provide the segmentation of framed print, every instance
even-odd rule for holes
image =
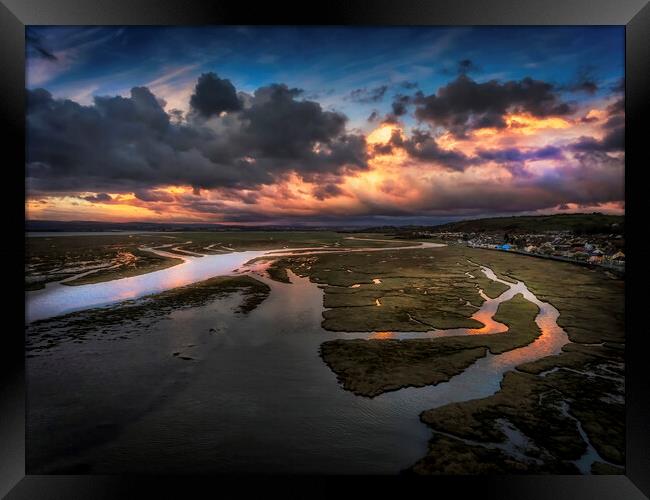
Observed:
[[[364,489],[400,494],[414,486],[461,497],[491,492],[500,498],[647,498],[650,493],[650,447],[644,340],[633,281],[640,281],[643,249],[634,224],[643,220],[641,171],[648,159],[641,132],[647,106],[650,7],[642,1],[488,2],[334,2],[308,13],[219,2],[56,2],[2,0],[2,116],[5,123],[6,226],[5,265],[22,294],[8,290],[2,395],[2,460],[0,493],[10,498],[192,497],[207,487],[237,488],[242,493],[301,487],[302,496],[332,495],[357,480]]]

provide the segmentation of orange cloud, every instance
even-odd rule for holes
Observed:
[[[107,220],[122,221],[133,220],[202,221],[227,222],[235,214],[257,213],[270,217],[335,215],[362,215],[376,210],[401,213],[411,213],[437,207],[462,205],[464,195],[468,205],[480,205],[481,193],[494,197],[507,196],[509,186],[518,181],[517,174],[503,165],[490,161],[479,162],[462,170],[452,171],[440,168],[430,161],[413,159],[403,148],[396,147],[377,150],[378,146],[387,146],[396,133],[405,140],[410,133],[400,124],[382,124],[367,134],[366,139],[369,154],[368,169],[354,172],[340,177],[324,177],[307,180],[295,173],[288,173],[278,182],[251,190],[242,190],[221,188],[197,191],[189,185],[156,186],[154,191],[171,195],[164,200],[145,201],[131,193],[109,193],[111,201],[90,203],[78,197],[97,193],[80,193],[76,196],[46,196],[26,200],[27,217],[32,219]],[[607,116],[605,109],[593,108],[583,115],[597,120],[569,120],[562,118],[537,118],[524,114],[511,114],[506,117],[506,129],[478,129],[462,139],[445,132],[435,138],[440,149],[461,152],[472,158],[479,149],[517,148],[524,150],[556,144],[567,144],[583,136],[600,137],[600,124]],[[565,161],[552,158],[523,167],[527,176],[542,176],[547,172],[572,172]],[[544,188],[533,184],[511,188],[520,193],[545,199]],[[621,212],[625,209],[616,201],[599,205],[609,212]]]

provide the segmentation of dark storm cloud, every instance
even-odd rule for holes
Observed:
[[[326,184],[317,186],[312,192],[313,196],[317,199],[322,201],[328,198],[335,197],[343,194],[343,190],[339,186],[335,184]]]
[[[170,109],[168,112],[171,121],[176,123],[177,124],[181,123],[183,121],[185,114],[182,110],[174,108],[175,109]]]
[[[568,161],[551,170],[534,175],[514,176],[510,182],[489,182],[473,178],[444,182],[444,179],[421,186],[423,195],[408,206],[396,206],[385,198],[359,193],[360,206],[345,214],[345,223],[349,223],[356,217],[401,217],[447,215],[465,215],[495,213],[510,213],[545,209],[574,203],[584,208],[621,200],[623,196],[624,160],[601,153],[578,153],[574,161]],[[219,201],[202,200],[192,196],[182,205],[200,215],[218,214],[223,221],[238,222],[252,222],[277,221],[280,216],[272,215],[254,206],[247,209],[229,206]],[[324,221],[331,217],[340,222],[341,216],[335,208],[324,205],[317,215],[307,215],[291,214],[289,221],[303,220]],[[317,194],[322,200],[340,192],[339,186],[329,187],[323,182],[323,189]],[[383,191],[390,193],[401,189],[399,184],[392,185],[389,181],[382,186]]]
[[[246,123],[242,130],[243,138],[249,150],[258,152],[261,156],[301,160],[309,157],[316,158],[312,151],[314,144],[331,144],[333,138],[342,136],[345,130],[346,117],[340,113],[324,111],[317,102],[295,99],[302,92],[298,89],[291,89],[284,85],[271,85],[257,90],[253,97],[252,106],[242,112],[242,117]]]
[[[555,199],[586,205],[624,200],[624,159],[612,157],[602,152],[576,153],[575,158],[577,165],[565,165],[554,171],[550,171],[543,177],[535,181],[538,187],[552,193]]]
[[[479,157],[485,160],[499,162],[519,162],[541,160],[555,160],[565,158],[560,148],[553,146],[546,146],[546,147],[527,150],[521,150],[516,148],[496,149],[484,150],[486,149],[478,149],[476,152]]]
[[[591,123],[596,122],[600,119],[596,116],[584,116],[579,120],[583,123]]]
[[[601,153],[581,153],[576,155],[575,161],[564,164],[539,175],[515,176],[511,182],[487,182],[479,180],[473,180],[443,184],[439,182],[430,186],[430,194],[423,196],[422,204],[418,208],[420,214],[471,213],[519,212],[545,209],[568,203],[575,203],[587,206],[622,200],[624,196],[624,161]]]
[[[229,113],[208,118],[191,113],[187,121],[171,120],[158,99],[145,87],[134,87],[129,97],[96,97],[92,105],[84,106],[70,100],[55,99],[44,89],[28,91],[27,133],[28,178],[32,189],[40,191],[72,190],[83,191],[137,192],[140,199],[152,196],[150,189],[168,184],[189,185],[195,188],[255,188],[275,181],[293,171],[303,178],[316,178],[321,175],[339,176],[349,171],[367,168],[365,137],[347,133],[345,126],[347,118],[339,113],[323,110],[318,103],[298,98],[302,91],[282,85],[270,85],[259,89],[245,99],[245,106],[234,112],[232,101]],[[225,109],[223,103],[212,110]]]
[[[86,201],[94,203],[101,202],[108,202],[112,201],[112,197],[109,194],[105,193],[98,193],[98,194],[91,196],[80,197]]]
[[[437,143],[435,139],[429,132],[416,129],[412,133],[410,138],[404,139],[397,132],[393,132],[389,145],[401,148],[405,151],[413,158],[420,160],[430,161],[450,170],[462,171],[471,165],[482,161],[475,158],[469,157],[460,151],[443,149]]]
[[[375,103],[381,101],[386,93],[388,89],[388,85],[383,85],[373,88],[361,88],[352,90],[348,96],[344,99],[354,102],[366,104],[371,103]]]
[[[615,152],[624,151],[625,145],[625,128],[624,99],[622,98],[607,106],[608,116],[607,121],[602,125],[603,135],[602,139],[598,139],[591,137],[581,137],[568,147],[575,152]]]
[[[198,215],[211,217],[218,216],[219,220],[223,222],[236,222],[245,223],[249,222],[260,223],[271,222],[277,220],[278,216],[264,211],[253,205],[249,207],[234,207],[220,200],[191,199],[183,200],[183,208]]]
[[[395,124],[399,122],[401,117],[407,114],[410,106],[419,99],[423,97],[422,91],[418,91],[413,95],[407,95],[399,93],[394,95],[391,105],[391,112],[387,113],[382,121],[383,123],[390,124]]]
[[[603,128],[607,130],[613,130],[623,128],[625,124],[625,118],[623,114],[617,114],[609,117],[607,121],[603,124]]]
[[[221,79],[213,72],[202,74],[199,78],[194,91],[190,99],[190,107],[204,117],[209,117],[217,115],[223,112],[229,112],[241,110],[242,106],[234,86],[229,79]]]
[[[133,192],[135,197],[142,201],[149,202],[174,202],[174,197],[170,194],[163,191],[150,190],[144,189],[138,189]]]
[[[561,100],[552,84],[527,77],[518,81],[508,81],[501,83],[495,79],[484,83],[477,83],[465,74],[461,74],[453,81],[442,87],[433,95],[417,97],[416,117],[420,120],[443,126],[458,136],[464,136],[469,130],[491,127],[502,128],[506,126],[504,116],[508,111],[525,112],[537,117],[560,116],[574,112],[573,106]]]
[[[614,129],[606,134],[601,140],[596,139],[592,137],[582,137],[571,145],[570,149],[577,152],[594,152],[598,151],[605,152],[612,152],[624,150],[625,141],[624,128],[620,127]]]
[[[412,98],[413,97],[401,94],[395,96],[393,101],[391,105],[392,109],[392,113],[397,117],[402,116],[406,114],[408,110],[408,105],[412,102]]]
[[[392,113],[387,113],[381,121],[382,124],[398,124],[399,120],[397,116],[396,116]]]
[[[393,150],[393,146],[390,142],[386,144],[374,144],[372,147],[373,154],[378,155],[384,155],[391,154]]]
[[[613,116],[619,114],[621,114],[625,112],[625,102],[624,98],[620,98],[613,103],[609,105],[607,109],[609,116]]]

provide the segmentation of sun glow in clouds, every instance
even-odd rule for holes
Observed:
[[[385,144],[389,142],[394,131],[398,131],[401,136],[401,130],[395,125],[387,124],[383,124],[375,129],[366,136],[366,142],[370,145],[376,145]]]
[[[314,42],[326,31],[314,30],[311,38],[279,28],[267,31],[267,41],[277,54],[273,64],[256,63],[254,44],[245,60],[229,47],[229,39],[214,28],[215,51],[232,54],[227,61],[213,62],[175,58],[150,64],[145,40],[162,47],[167,43],[154,28],[126,50],[119,84],[105,68],[91,61],[113,57],[102,44],[123,37],[129,28],[114,32],[104,30],[96,43],[89,43],[94,35],[81,29],[72,36],[40,27],[39,46],[28,49],[28,181],[27,216],[34,219],[206,221],[239,224],[366,218],[548,212],[594,208],[612,213],[623,213],[623,37],[620,29],[578,29],[583,44],[572,53],[565,52],[576,40],[563,32],[555,35],[567,38],[562,50],[549,46],[548,60],[560,54],[568,62],[560,68],[539,63],[524,44],[513,44],[511,57],[494,57],[493,50],[506,37],[533,41],[549,31],[531,29],[467,30],[440,47],[439,59],[427,60],[414,37],[406,38],[398,46],[384,43],[396,33],[384,27],[366,31],[363,44],[354,30],[344,30],[328,45]],[[386,63],[369,72],[341,71],[340,66],[352,68],[380,54]],[[296,63],[295,46],[322,64],[317,74]],[[593,65],[593,81],[576,81],[586,60]],[[182,39],[177,29],[175,41],[190,50],[196,43],[190,29]],[[448,61],[465,61],[470,50],[477,61],[454,68]],[[425,74],[412,69],[424,64],[433,70]],[[619,43],[622,49],[618,57],[609,49]],[[39,59],[46,52],[61,58]],[[287,48],[280,41],[288,37],[293,41]],[[224,28],[231,38],[241,36]]]

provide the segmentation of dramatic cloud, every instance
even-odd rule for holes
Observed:
[[[163,202],[168,203],[174,201],[174,197],[168,193],[163,191],[150,190],[144,189],[138,189],[133,192],[134,196],[138,199],[142,201],[149,202]]]
[[[622,98],[617,100],[607,108],[608,118],[606,122],[602,125],[603,135],[602,139],[584,136],[580,138],[570,146],[571,150],[578,152],[616,152],[623,151],[625,147],[625,128],[624,105],[624,99]]]
[[[405,151],[413,158],[420,160],[425,160],[447,169],[461,171],[476,162],[473,159],[458,151],[445,149],[441,148],[429,132],[415,129],[409,139],[404,139],[397,133],[393,133],[390,142],[392,146],[401,148]]]
[[[341,195],[345,192],[336,184],[326,184],[315,187],[312,193],[315,198],[321,201],[325,199]]]
[[[417,197],[407,206],[415,213],[432,215],[502,213],[512,213],[547,209],[564,204],[572,203],[588,206],[618,202],[624,195],[623,183],[624,171],[623,161],[600,154],[581,154],[574,160],[559,166],[527,175],[501,178],[497,181],[489,180],[478,174],[471,176],[462,176],[456,172],[437,177],[434,182],[426,183],[418,182],[414,179],[408,183],[402,183],[392,188],[392,192],[410,192],[417,188]]]
[[[624,210],[624,113],[622,59],[611,48],[615,42],[623,50],[624,32],[600,28],[581,29],[579,35],[563,28],[550,38],[546,30],[508,28],[508,44],[495,28],[459,30],[388,29],[338,30],[335,37],[327,30],[265,28],[263,41],[250,30],[222,27],[197,31],[175,27],[172,36],[161,36],[161,31],[140,29],[138,37],[118,35],[116,29],[36,29],[27,31],[27,211],[30,218],[65,219],[203,221],[249,224],[355,224],[427,223],[427,219],[544,211],[595,209],[620,213]]]
[[[407,113],[408,109],[408,105],[412,102],[412,98],[410,96],[399,94],[395,96],[393,101],[391,105],[392,107],[392,112],[395,117],[403,116]]]
[[[493,149],[489,150],[477,149],[477,155],[482,159],[499,163],[510,162],[518,162],[542,160],[559,160],[565,158],[560,148],[553,146],[548,146],[541,148],[534,148],[526,150],[522,150],[517,148]]]
[[[237,111],[242,108],[242,104],[239,99],[234,85],[228,79],[221,79],[214,73],[205,73],[200,76],[196,85],[195,90],[190,99],[190,107],[204,117],[209,117],[217,115],[223,112],[228,112]]]
[[[599,151],[606,152],[623,151],[625,142],[624,135],[624,127],[620,127],[609,132],[600,140],[590,137],[583,137],[571,145],[571,150],[578,152],[592,152]]]
[[[434,94],[417,98],[416,117],[420,120],[443,126],[458,136],[463,136],[470,130],[490,127],[495,128],[503,128],[507,125],[503,116],[508,112],[527,113],[535,117],[562,116],[572,113],[575,109],[569,104],[562,101],[555,91],[552,84],[530,78],[525,78],[519,81],[508,81],[501,83],[495,79],[484,83],[478,83],[462,73],[457,79],[442,87]]]
[[[291,159],[303,159],[312,156],[314,144],[331,144],[332,138],[340,136],[344,133],[346,117],[339,113],[324,111],[317,102],[295,100],[301,92],[299,89],[291,89],[284,85],[272,85],[256,90],[252,100],[252,106],[243,112],[242,116],[246,123],[242,131],[248,148],[254,150],[264,157],[275,157]]]
[[[85,200],[92,203],[103,202],[108,202],[112,201],[112,197],[109,194],[105,193],[98,193],[98,194],[91,196],[85,196],[81,198]]]
[[[92,106],[83,106],[70,100],[55,99],[44,89],[28,91],[27,135],[28,147],[28,176],[31,188],[40,191],[75,190],[82,191],[137,192],[139,200],[153,196],[148,189],[166,185],[189,185],[197,189],[222,187],[247,188],[275,182],[293,171],[303,178],[316,179],[323,175],[336,176],[367,168],[367,156],[364,136],[346,133],[346,116],[339,113],[323,110],[317,102],[298,99],[301,91],[281,85],[271,85],[257,90],[237,112],[232,101],[226,115],[218,114],[209,119],[195,117],[186,122],[171,120],[159,100],[145,87],[133,87],[129,97],[96,97]],[[197,90],[202,106],[211,101],[213,111],[225,109],[224,100],[207,100],[203,90]],[[200,82],[215,82],[214,76],[202,75],[196,89],[205,89]],[[220,80],[220,84],[212,89],[229,87]]]
[[[625,102],[624,98],[620,98],[608,106],[607,110],[609,115],[610,116],[614,116],[622,114],[625,112]]]

